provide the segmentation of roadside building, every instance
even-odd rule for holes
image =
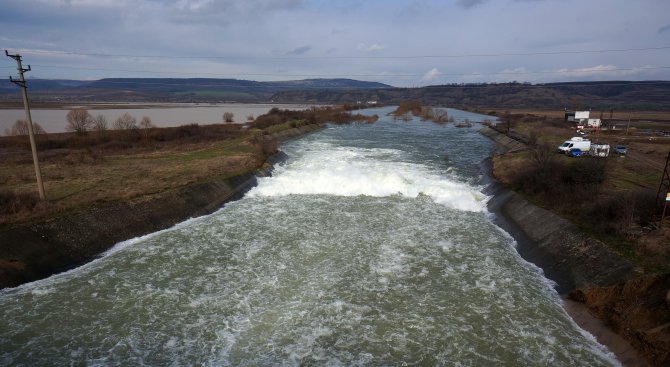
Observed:
[[[586,126],[590,128],[601,128],[602,124],[601,119],[597,119],[589,118],[587,121]]]
[[[581,124],[586,124],[587,120],[589,120],[590,116],[590,111],[568,111],[566,110],[564,114],[564,121],[569,122],[573,122]]]

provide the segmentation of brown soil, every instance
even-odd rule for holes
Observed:
[[[579,326],[594,336],[599,343],[606,346],[617,358],[625,367],[646,367],[650,365],[632,346],[629,342],[620,335],[611,330],[603,321],[595,317],[590,313],[588,308],[582,303],[574,301],[568,298],[564,298],[563,303],[564,309]]]
[[[578,289],[570,294],[571,299],[584,303],[592,313],[601,320],[609,327],[632,343],[637,350],[654,366],[670,366],[670,273],[644,277],[608,287],[599,287]]]

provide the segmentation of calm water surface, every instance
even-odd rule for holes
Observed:
[[[267,112],[274,107],[282,109],[295,109],[302,110],[310,107],[310,105],[290,104],[217,104],[213,105],[201,104],[169,104],[164,106],[144,108],[128,108],[88,109],[94,117],[101,113],[107,120],[111,129],[113,121],[127,113],[136,118],[138,122],[145,116],[149,117],[155,126],[162,127],[178,126],[192,123],[207,124],[222,123],[223,112],[231,112],[234,116],[234,122],[243,123],[247,121],[247,116],[252,115],[256,117]],[[70,109],[31,109],[31,117],[34,122],[39,123],[48,133],[64,132],[67,124],[66,116]],[[25,111],[21,109],[0,109],[0,134],[4,135],[6,129],[11,128],[17,119],[25,119]]]
[[[492,144],[473,128],[458,128],[417,121],[403,122],[384,117],[374,125],[333,126],[282,146],[291,158],[243,198],[208,216],[197,218],[148,236],[124,242],[101,259],[76,270],[17,288],[0,292],[0,365],[153,365],[278,366],[318,365],[339,366],[458,365],[467,366],[607,366],[619,363],[588,334],[578,328],[561,307],[559,298],[540,271],[517,255],[513,238],[493,224],[479,180],[478,163],[489,153]],[[366,111],[384,116],[388,109]]]

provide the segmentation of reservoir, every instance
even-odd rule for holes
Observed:
[[[561,307],[560,298],[538,268],[522,259],[515,250],[515,240],[494,224],[480,180],[480,162],[489,155],[493,144],[477,132],[478,126],[461,128],[422,121],[392,120],[389,108],[364,111],[380,115],[378,123],[334,126],[281,145],[289,158],[244,197],[207,216],[192,219],[166,230],[121,243],[101,258],[78,269],[17,288],[0,291],[0,365],[154,365],[257,366],[388,366],[411,365],[605,366],[618,365],[613,355],[577,326]]]
[[[105,109],[105,105],[98,104],[95,109],[88,108],[89,113],[93,116],[101,115],[105,117],[108,123],[108,128],[112,130],[114,121],[126,113],[135,118],[139,123],[144,116],[149,117],[154,125],[158,127],[171,127],[185,125],[194,123],[203,125],[208,124],[223,123],[223,113],[228,112],[233,114],[234,123],[244,123],[251,114],[254,118],[266,113],[272,108],[276,107],[282,109],[300,110],[309,108],[313,105],[290,104],[199,104],[175,103],[173,104],[150,105],[132,104],[114,104]],[[31,117],[34,123],[38,123],[48,133],[66,132],[67,121],[66,116],[70,109],[38,109],[32,108]],[[0,109],[0,134],[6,135],[6,129],[11,128],[18,119],[25,120],[25,109]]]

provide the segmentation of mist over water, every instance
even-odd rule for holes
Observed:
[[[611,355],[574,324],[561,307],[558,297],[540,271],[517,255],[512,238],[492,223],[479,182],[479,162],[489,153],[491,143],[475,131],[417,121],[403,122],[384,117],[374,125],[333,126],[282,146],[290,158],[240,200],[211,215],[194,219],[160,232],[123,243],[105,257],[80,269],[0,293],[0,365],[233,365],[252,366],[281,365],[382,366],[399,365],[480,365],[595,366],[618,365]],[[385,114],[387,109],[367,112]]]

